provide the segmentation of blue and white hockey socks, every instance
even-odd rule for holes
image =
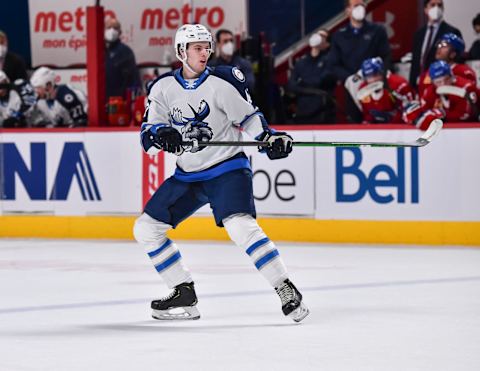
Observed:
[[[247,214],[237,214],[222,221],[227,232],[236,245],[245,250],[252,260],[255,266],[273,287],[278,287],[284,280],[288,278],[288,274],[285,266],[273,242],[269,240],[256,221],[253,217]]]
[[[166,233],[171,226],[156,220],[144,213],[136,220],[134,228],[134,235],[136,239],[145,249],[155,268],[170,289],[184,282],[192,282],[192,278],[188,269],[184,266],[180,252],[175,243],[166,237]]]

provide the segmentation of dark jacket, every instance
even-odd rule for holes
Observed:
[[[472,45],[469,51],[468,58],[470,60],[480,60],[480,40],[476,40]]]
[[[107,98],[113,96],[120,96],[125,97],[125,95],[127,88],[140,88],[141,84],[139,71],[137,67],[134,54],[131,48],[119,40],[112,43],[108,43],[105,51],[106,79],[106,94]]]
[[[307,119],[314,118],[319,122],[324,121],[318,115],[322,112],[330,111],[333,115],[328,118],[329,122],[333,120],[334,111],[333,92],[336,85],[336,79],[332,72],[328,70],[327,63],[328,52],[322,52],[316,57],[312,57],[310,53],[306,55],[297,61],[292,72],[287,86],[289,91],[295,94],[297,98],[297,117]]]
[[[359,70],[363,61],[368,58],[379,57],[383,59],[386,68],[390,68],[391,62],[391,51],[390,46],[385,28],[381,25],[365,21],[361,29],[355,29],[349,24],[337,31],[332,36],[332,40],[330,52],[328,58],[328,65],[330,70],[334,73],[338,80],[345,81],[347,77],[353,74]]]
[[[28,78],[25,63],[23,59],[18,55],[9,51],[8,51],[5,57],[5,60],[3,66],[3,70],[8,77],[12,83],[18,79],[23,79],[27,80]]]
[[[421,70],[421,55],[423,43],[427,32],[428,24],[417,30],[414,36],[412,54],[412,62],[410,74],[410,83],[413,87],[417,87],[417,80],[422,71]],[[460,31],[456,28],[450,25],[443,20],[440,25],[437,33],[430,49],[427,56],[425,69],[429,67],[431,63],[435,60],[435,56],[436,50],[435,46],[438,42],[442,36],[448,33],[454,33],[458,35],[458,36],[462,36]]]
[[[250,62],[246,59],[238,55],[234,55],[231,61],[228,62],[219,56],[210,60],[208,63],[209,66],[214,67],[222,65],[228,65],[234,67],[236,67],[242,71],[245,76],[246,81],[248,86],[251,91],[254,91],[255,85],[255,78],[252,66]]]

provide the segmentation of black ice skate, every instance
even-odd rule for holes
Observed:
[[[280,286],[275,288],[275,289],[281,300],[282,306],[282,310],[285,315],[291,318],[296,322],[299,322],[305,318],[309,314],[309,310],[302,301],[302,296],[301,294],[289,279],[286,279]]]
[[[175,286],[172,292],[167,297],[157,300],[152,301],[151,306],[153,310],[152,315],[153,318],[159,320],[194,320],[200,318],[200,314],[197,308],[196,309],[197,299],[193,282],[189,283],[183,283]]]

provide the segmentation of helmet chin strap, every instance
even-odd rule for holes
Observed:
[[[187,60],[188,58],[186,54],[185,53],[185,57],[182,60],[183,66],[187,68],[190,72],[194,74],[198,74],[198,72],[194,71],[192,67],[188,64]]]

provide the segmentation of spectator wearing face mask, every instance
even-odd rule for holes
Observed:
[[[4,71],[9,80],[13,82],[18,79],[27,79],[27,74],[26,70],[25,63],[22,58],[18,55],[12,52],[8,48],[8,39],[6,34],[2,31],[0,31],[0,71]]]
[[[121,25],[117,19],[108,17],[105,21],[105,43],[106,47],[105,52],[106,82],[106,93],[107,99],[114,96],[125,97],[127,89],[137,89],[141,87],[140,76],[136,63],[135,57],[132,49],[121,41],[120,37],[122,32]]]
[[[349,19],[347,26],[343,27],[332,35],[332,43],[328,58],[328,63],[329,67],[335,75],[337,79],[343,83],[348,77],[356,73],[360,68],[363,61],[369,58],[380,57],[384,62],[386,68],[389,69],[391,62],[391,52],[386,31],[382,25],[366,21],[366,4],[365,0],[345,0],[345,11]],[[346,94],[346,112],[349,120],[353,122],[362,122],[362,114],[355,103],[350,94]]]
[[[458,29],[450,25],[443,20],[444,12],[444,4],[443,0],[424,0],[424,12],[427,18],[427,24],[415,32],[413,43],[412,64],[410,74],[410,83],[413,87],[417,87],[420,74],[425,71],[428,71],[431,64],[435,61],[436,47],[442,36],[448,33],[453,33],[461,37],[463,36]]]
[[[217,56],[209,61],[208,65],[212,67],[223,65],[227,65],[236,67],[242,71],[245,76],[247,84],[250,90],[253,91],[255,86],[255,79],[251,63],[246,59],[237,54],[234,41],[234,36],[231,31],[224,29],[220,29],[216,34],[216,41],[218,53]]]
[[[470,60],[480,60],[480,13],[476,15],[477,16],[473,19],[472,24],[476,37],[476,41],[472,44],[471,48],[470,48],[468,56]]]
[[[310,52],[296,62],[291,74],[287,87],[289,92],[296,96],[296,105],[295,122],[308,124],[313,123],[335,123],[335,103],[333,99],[333,93],[336,83],[335,76],[327,69],[327,57],[330,46],[330,38],[327,30],[320,30],[319,32],[312,35],[309,40]]]

